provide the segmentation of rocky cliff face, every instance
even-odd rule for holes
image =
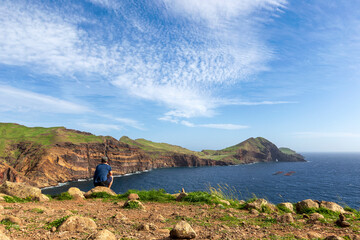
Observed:
[[[7,157],[7,163],[3,162],[0,167],[0,177],[3,181],[7,180],[21,182],[26,182],[39,187],[43,187],[56,185],[60,182],[74,181],[75,180],[92,178],[96,167],[100,162],[101,157],[105,155],[109,158],[109,163],[112,167],[114,175],[119,175],[157,168],[185,166],[183,167],[198,166],[224,165],[228,163],[202,159],[195,156],[183,154],[174,154],[153,159],[141,150],[120,142],[114,139],[108,139],[102,143],[85,143],[75,144],[67,142],[54,144],[46,147],[29,142],[21,142],[11,147],[19,153],[18,158]]]

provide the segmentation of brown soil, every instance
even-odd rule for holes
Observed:
[[[5,229],[6,225],[0,225],[0,230],[11,239],[19,240],[26,239],[49,239],[53,240],[62,239],[89,239],[90,232],[83,233],[77,232],[61,232],[47,229],[46,225],[53,221],[69,215],[79,215],[94,219],[98,230],[106,229],[114,233],[117,239],[169,239],[169,233],[174,224],[183,219],[187,221],[197,233],[196,239],[292,239],[298,238],[309,239],[308,233],[318,233],[323,238],[333,235],[358,239],[356,236],[360,236],[360,220],[352,221],[352,226],[348,228],[342,228],[336,227],[334,222],[323,223],[319,222],[308,222],[300,215],[294,215],[295,222],[290,224],[274,222],[279,213],[265,214],[250,214],[249,211],[229,208],[223,209],[216,206],[210,206],[205,204],[193,205],[182,203],[162,203],[144,202],[146,210],[130,209],[122,208],[124,201],[112,202],[99,199],[89,199],[87,200],[73,200],[42,202],[16,203],[0,203],[4,208],[1,215],[15,216],[23,221],[18,227],[12,227]],[[150,226],[149,230],[140,230],[142,225]],[[164,217],[162,222],[159,215]]]

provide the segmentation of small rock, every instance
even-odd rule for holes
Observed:
[[[280,203],[279,206],[283,206],[284,207],[292,212],[294,212],[293,204],[289,202],[283,202],[285,203]]]
[[[278,210],[278,209],[274,204],[268,203],[266,205],[271,211],[272,212],[277,212]]]
[[[307,237],[310,239],[321,239],[322,237],[322,235],[318,233],[311,231],[307,233]]]
[[[166,235],[170,234],[170,230],[168,229],[157,229],[157,232],[161,234],[166,234]]]
[[[149,231],[150,229],[149,225],[147,224],[141,224],[137,229],[137,230],[142,231]]]
[[[36,200],[40,202],[43,202],[50,201],[50,198],[44,194],[40,194],[40,195],[34,197],[34,200]]]
[[[313,221],[318,221],[316,220],[324,219],[324,216],[322,214],[316,213],[312,213],[311,215],[310,213],[309,219]]]
[[[239,204],[246,204],[246,201],[242,200],[239,200]]]
[[[141,198],[137,195],[139,194],[134,193],[130,193],[128,197],[128,200],[138,200]]]
[[[291,213],[285,213],[285,214],[280,216],[278,219],[279,222],[284,223],[293,223],[294,221],[294,219]]]
[[[95,231],[97,227],[96,223],[91,219],[86,217],[76,216],[71,216],[65,220],[58,228],[59,231],[71,231],[69,232],[75,231],[80,232]]]
[[[83,199],[85,198],[83,193],[80,189],[75,187],[70,187],[72,188],[69,188],[67,192],[72,196],[73,196],[75,200]]]
[[[183,198],[187,196],[188,196],[188,194],[184,192],[182,192],[176,197],[176,201],[182,201]]]
[[[252,209],[248,212],[251,214],[258,215],[259,213],[256,209]]]
[[[150,214],[149,217],[150,220],[161,222],[166,222],[166,220],[162,215],[158,214]]]
[[[54,226],[51,228],[51,232],[55,232],[56,231],[56,227]]]
[[[346,217],[342,214],[341,215],[340,213],[339,218],[336,222],[337,225],[341,227],[350,227],[351,225],[350,223],[346,221]]]
[[[99,231],[89,238],[92,240],[116,240],[116,238],[114,234],[110,231],[106,229]]]
[[[329,236],[324,239],[325,240],[345,240],[343,238],[335,235],[331,235],[333,236]]]
[[[247,209],[251,209],[262,210],[262,206],[267,204],[268,202],[264,199],[256,199],[256,200],[250,203],[247,203],[246,206]]]
[[[172,230],[170,232],[170,237],[176,239],[191,239],[196,237],[196,233],[188,223],[184,221],[180,221],[180,222],[176,224]]]
[[[0,221],[6,220],[18,225],[21,225],[22,221],[21,219],[15,216],[0,215]]]
[[[231,205],[229,201],[221,199],[218,201],[221,202],[223,204],[230,206]]]
[[[317,209],[319,208],[319,204],[316,202],[310,199],[308,199],[301,201],[296,204],[296,208],[297,212],[302,213],[306,211],[307,209],[312,208]]]

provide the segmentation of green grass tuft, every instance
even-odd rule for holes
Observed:
[[[145,190],[138,191],[140,190],[129,190],[125,193],[118,196],[118,199],[127,199],[127,197],[132,193],[137,193],[141,201],[145,201],[160,202],[170,202],[175,200],[175,197],[167,193],[166,193],[164,189],[160,189],[156,190],[152,189],[154,190],[145,191]]]
[[[63,192],[57,195],[52,196],[52,198],[53,198],[60,201],[65,200],[71,200],[73,199],[73,195],[72,197],[68,192]]]
[[[45,228],[49,230],[53,227],[54,227],[58,228],[63,222],[67,220],[70,216],[69,215],[64,217],[63,217],[59,219],[53,221],[45,225]]]
[[[5,229],[10,230],[12,228],[17,229],[15,230],[19,230],[20,228],[20,226],[19,225],[14,223],[8,219],[3,219],[5,220],[0,221],[0,225],[1,224],[5,225]]]
[[[23,203],[32,201],[31,197],[25,198],[25,199],[14,196],[3,196],[3,197],[5,201],[5,202],[10,203]]]
[[[132,209],[139,209],[140,207],[139,203],[136,201],[129,201],[125,207],[123,208]]]

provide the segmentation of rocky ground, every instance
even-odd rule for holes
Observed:
[[[101,199],[91,199],[85,200],[71,200],[40,202],[16,203],[2,203],[2,216],[12,216],[15,223],[11,225],[1,225],[1,231],[11,239],[19,240],[24,239],[90,239],[93,232],[106,229],[113,233],[117,239],[170,239],[170,231],[177,222],[184,220],[190,224],[196,233],[196,239],[293,239],[297,238],[310,239],[319,239],[331,236],[349,237],[346,239],[360,239],[360,226],[359,219],[352,223],[351,227],[342,228],[336,226],[333,221],[328,223],[324,221],[305,219],[300,215],[293,214],[294,222],[283,223],[278,220],[279,213],[251,213],[247,210],[241,210],[230,208],[222,208],[205,204],[171,203],[162,203],[148,202],[144,203],[146,210],[121,208],[126,201],[118,201],[114,202]],[[83,216],[94,220],[96,224],[96,230],[91,230],[74,229],[74,231],[62,231],[48,224],[70,215]]]
[[[16,240],[29,239],[88,239],[107,240],[120,239],[124,240],[137,239],[171,239],[177,237],[200,239],[333,239],[360,240],[360,215],[358,211],[350,212],[334,203],[305,200],[297,204],[293,210],[293,205],[288,203],[278,207],[268,203],[262,199],[253,199],[253,201],[231,203],[220,198],[218,203],[193,203],[173,200],[165,203],[147,201],[137,202],[138,195],[132,193],[128,196],[131,200],[121,199],[107,188],[97,187],[98,192],[108,191],[108,195],[104,195],[100,198],[88,198],[95,195],[91,192],[84,194],[78,189],[72,188],[65,196],[73,196],[73,200],[49,200],[43,197],[36,201],[20,202],[10,202],[10,200],[20,200],[0,193],[0,240],[12,239]],[[321,209],[321,211],[301,213],[305,208],[312,209]],[[9,190],[5,190],[2,186],[0,190],[9,194]],[[16,188],[8,183],[7,188]],[[187,194],[181,193],[179,199]],[[21,186],[20,190],[24,191],[24,186]],[[130,208],[123,208],[126,204]]]

